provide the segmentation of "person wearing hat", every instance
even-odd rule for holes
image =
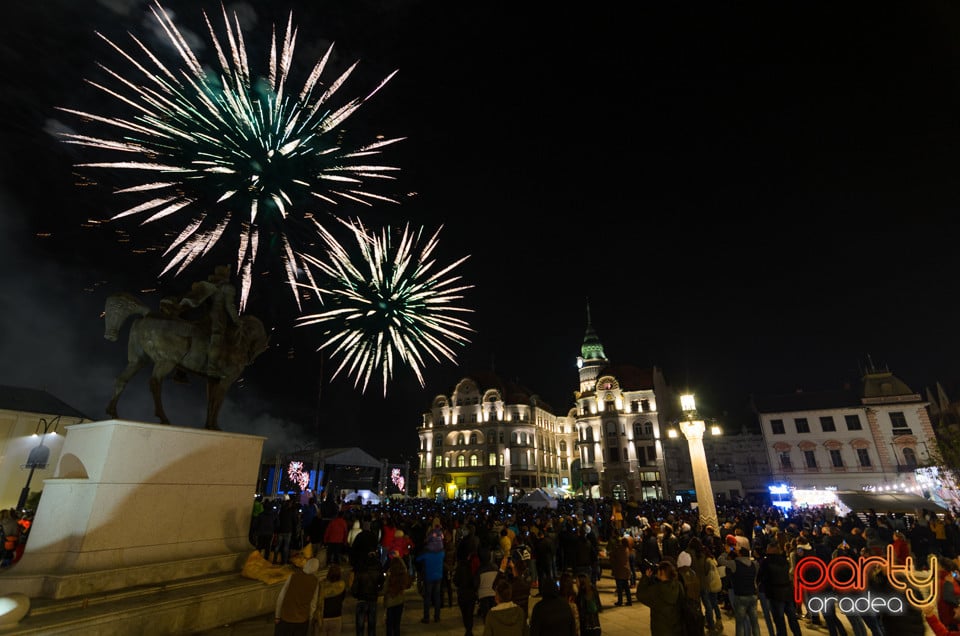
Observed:
[[[319,578],[315,575],[319,569],[319,559],[312,558],[307,560],[302,569],[294,570],[285,582],[278,595],[275,610],[275,636],[305,636],[308,632],[310,622],[316,610],[318,602]]]

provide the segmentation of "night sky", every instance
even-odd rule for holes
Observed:
[[[416,453],[416,429],[432,398],[472,371],[489,370],[527,387],[563,413],[571,406],[587,308],[611,362],[662,368],[669,383],[696,392],[702,411],[734,428],[751,423],[745,408],[750,395],[833,388],[857,379],[869,357],[921,391],[938,380],[953,387],[958,374],[957,210],[960,203],[960,13],[946,2],[874,3],[647,3],[622,14],[619,6],[546,3],[455,3],[419,1],[270,2],[227,3],[242,14],[252,69],[263,70],[271,23],[285,24],[290,9],[299,31],[296,68],[312,65],[331,41],[339,64],[361,61],[344,93],[361,96],[396,68],[399,73],[348,121],[355,132],[408,138],[382,155],[403,170],[393,187],[404,203],[354,211],[370,224],[441,226],[441,260],[471,256],[462,268],[474,332],[457,360],[427,367],[425,388],[401,368],[384,398],[375,384],[362,395],[349,378],[330,379],[335,364],[316,353],[317,334],[293,326],[294,310],[285,289],[258,291],[247,308],[272,330],[271,346],[232,389],[220,421],[225,430],[266,435],[268,453],[311,445],[358,446],[392,460]],[[0,384],[43,388],[95,419],[103,418],[115,377],[125,364],[125,342],[105,342],[100,312],[109,292],[132,291],[155,308],[161,295],[183,293],[218,263],[203,261],[179,278],[163,277],[159,253],[136,250],[162,241],[155,230],[132,223],[86,224],[120,211],[107,176],[99,173],[100,186],[83,187],[73,164],[90,159],[91,150],[63,145],[51,132],[85,128],[55,107],[120,112],[82,79],[98,76],[97,60],[122,67],[95,30],[123,42],[127,29],[155,46],[147,3],[137,0],[47,0],[7,6],[2,31],[0,268]],[[163,3],[196,39],[199,56],[212,61],[200,8],[220,27],[219,3],[178,0]],[[189,386],[167,382],[164,401],[175,424],[200,425],[204,385],[195,378]],[[143,370],[120,400],[121,418],[154,422]]]

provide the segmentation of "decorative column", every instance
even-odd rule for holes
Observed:
[[[685,420],[679,423],[680,429],[687,441],[690,455],[698,506],[701,529],[709,524],[718,529],[718,520],[712,486],[709,475],[703,440],[705,429],[705,422],[697,418],[694,399],[693,395],[683,395],[681,399],[681,407],[684,412]]]

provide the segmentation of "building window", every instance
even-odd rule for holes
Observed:
[[[821,427],[823,432],[835,432],[836,428],[834,420],[832,416],[824,416],[820,417],[820,421]]]
[[[811,450],[803,450],[806,467],[812,469],[817,468],[817,464],[816,460],[815,451]]]
[[[492,431],[487,433],[486,439],[488,444],[494,444],[495,442],[495,436],[493,432]]]
[[[784,424],[782,419],[774,419],[770,421],[771,426],[772,434],[776,435],[780,435],[785,434]]]
[[[652,445],[647,447],[647,459],[651,462],[655,462],[657,458],[656,447]]]
[[[470,438],[470,444],[475,446],[478,442],[477,434],[475,433],[471,433]]]
[[[457,467],[461,467],[459,468],[465,467],[466,463],[466,461],[465,456],[461,455],[457,457]]]
[[[491,452],[488,456],[488,466],[496,466],[496,454]]]
[[[859,415],[855,414],[845,416],[845,421],[848,431],[862,430],[862,426],[860,420]]]
[[[434,447],[437,448],[442,448],[443,446],[443,436],[437,436],[434,441]]]
[[[639,402],[640,401],[633,400],[635,401],[631,401],[630,412],[639,412],[640,407]]]
[[[788,470],[792,468],[792,465],[789,451],[783,451],[779,453],[779,459],[781,468]]]
[[[842,458],[841,451],[837,449],[833,449],[829,451],[831,462],[833,467],[838,468],[843,468],[843,462]]]
[[[464,434],[461,434],[457,436],[456,443],[459,447],[465,444],[465,439],[463,435]]]
[[[499,433],[499,443],[502,444],[504,443],[504,433],[505,432],[501,431]]]
[[[644,435],[648,436],[652,436],[653,434],[653,426],[651,422],[645,422],[643,426]]]
[[[805,418],[795,418],[794,422],[795,422],[796,431],[798,434],[810,432],[808,420]]]
[[[917,468],[917,460],[915,452],[913,448],[906,448],[905,446],[902,450],[904,461],[907,466],[911,468]]]
[[[444,467],[449,468],[451,465],[450,457],[444,457]]]
[[[891,423],[893,428],[907,428],[908,426],[906,419],[903,412],[890,412],[889,415]]]
[[[869,467],[872,465],[868,450],[869,449],[863,448],[856,449],[858,459],[860,466],[865,467]]]
[[[498,465],[500,466],[504,466],[504,455],[501,453],[498,458]]]
[[[562,471],[563,470],[568,470],[567,459],[566,457],[562,457],[560,462]]]
[[[470,466],[473,467],[478,467],[479,465],[479,460],[478,455],[474,454],[470,456]]]
[[[620,455],[618,447],[608,447],[607,458],[608,456],[608,461],[616,463],[620,461]]]
[[[442,456],[438,454],[435,458],[434,465],[435,468],[442,468]]]
[[[567,450],[567,445],[565,441],[566,440],[561,440],[559,444],[559,450],[561,454],[566,454]]]
[[[651,411],[650,404],[649,400],[645,399],[644,399],[642,400],[641,401],[641,407],[643,412],[649,412]]]
[[[607,421],[606,424],[606,433],[607,437],[611,437],[616,436],[617,432],[616,427],[616,421]]]

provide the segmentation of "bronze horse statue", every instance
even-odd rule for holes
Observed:
[[[208,375],[209,328],[201,322],[153,312],[135,297],[126,293],[115,293],[107,298],[104,312],[106,340],[116,341],[121,328],[130,316],[137,315],[130,328],[127,349],[128,364],[116,379],[114,394],[105,411],[113,418],[117,418],[117,402],[128,381],[152,360],[153,366],[150,381],[150,389],[154,400],[155,412],[161,423],[170,424],[162,406],[161,391],[163,379],[176,369],[204,376],[207,382],[207,404],[206,429],[219,430],[217,420],[227,389],[256,357],[267,349],[269,339],[261,320],[251,316],[241,316],[238,325],[227,330],[222,352],[218,357],[219,377]]]

